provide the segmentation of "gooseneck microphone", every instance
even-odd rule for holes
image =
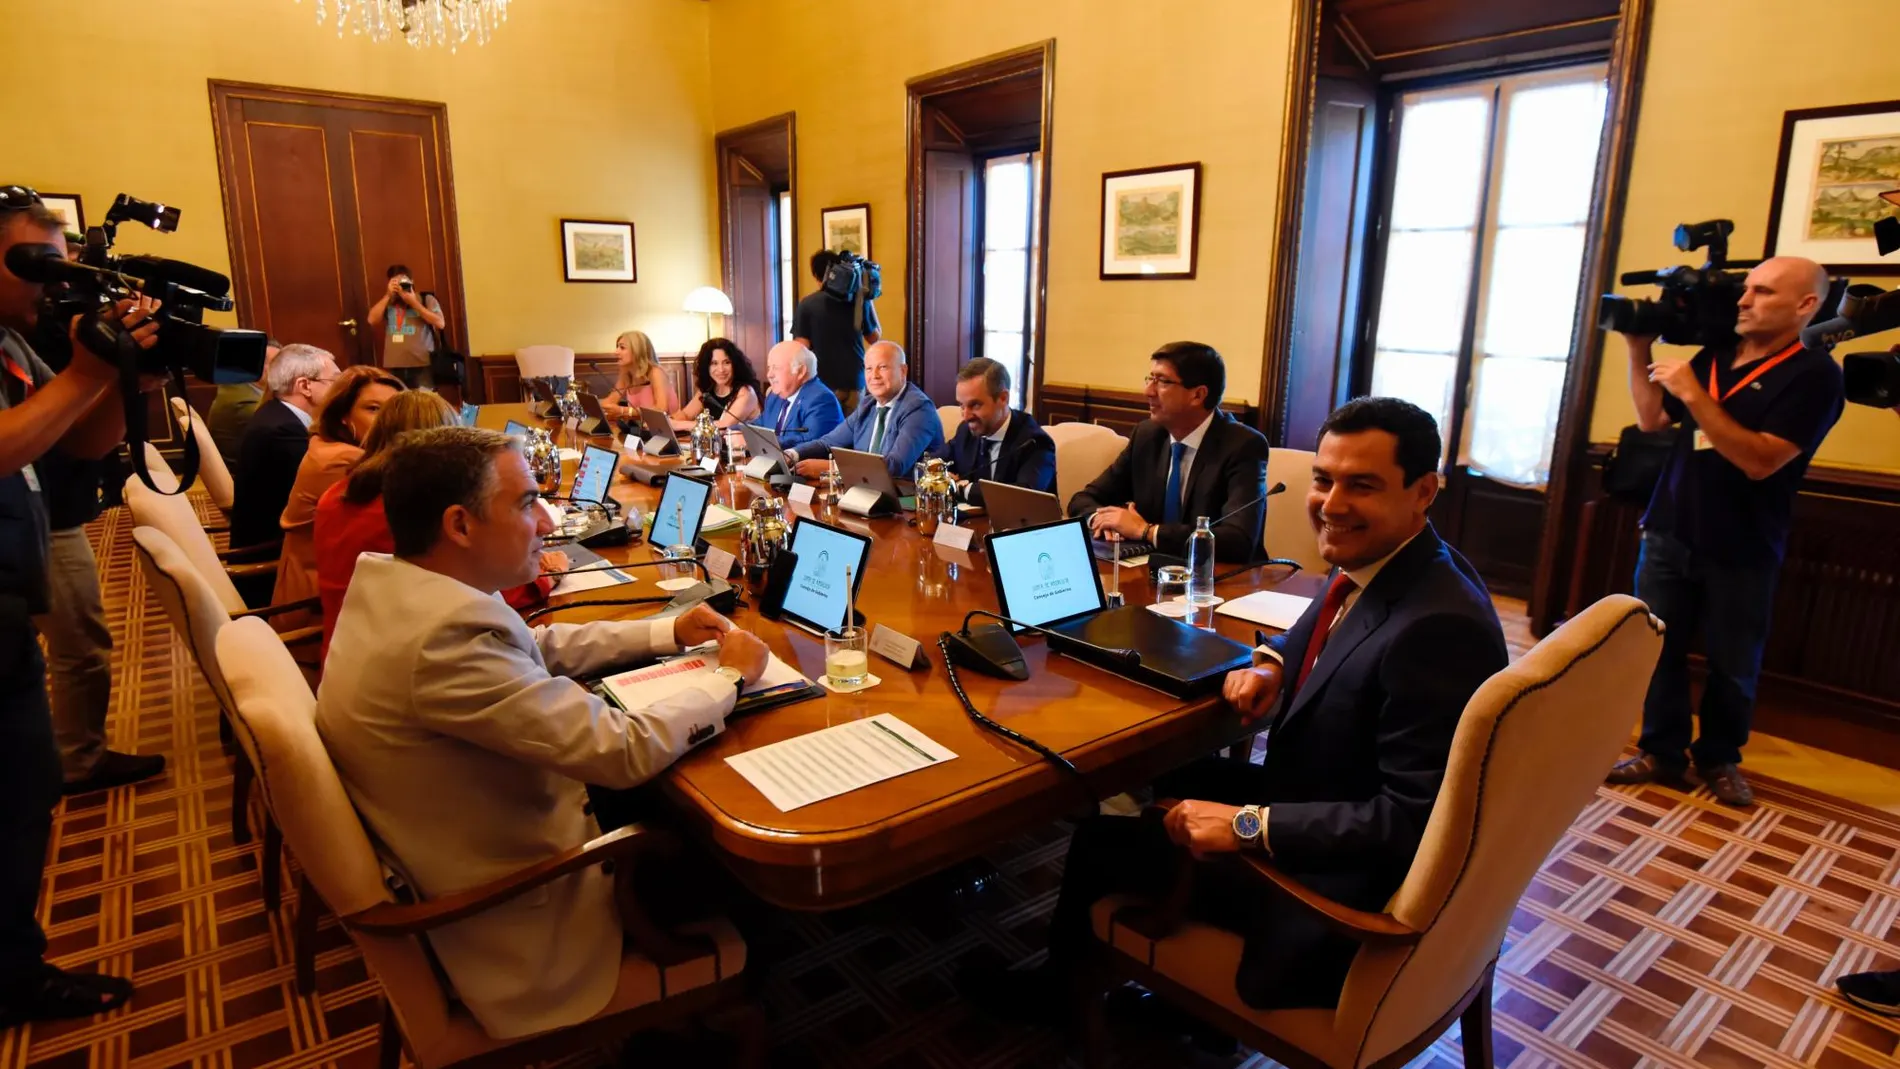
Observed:
[[[973,628],[970,621],[977,617],[986,617],[1042,635],[1053,651],[1073,654],[1076,649],[1098,654],[1118,669],[1131,670],[1141,665],[1140,652],[1128,648],[1100,646],[1078,638],[985,610],[973,610],[966,614],[960,632],[945,632],[948,655],[963,665],[996,677],[1020,681],[1028,679],[1028,669],[1020,646],[1006,627],[983,623]]]
[[[1239,513],[1264,503],[1271,497],[1286,491],[1287,487],[1284,482],[1279,482],[1256,498],[1231,510],[1213,521],[1209,526],[1216,526]]]

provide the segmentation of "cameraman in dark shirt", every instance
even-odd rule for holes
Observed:
[[[36,916],[53,810],[60,797],[62,777],[48,706],[45,667],[32,617],[49,609],[47,516],[37,462],[56,448],[74,459],[97,459],[116,449],[125,432],[116,368],[77,347],[68,369],[56,376],[19,333],[34,329],[43,287],[19,278],[2,265],[6,250],[22,242],[66,248],[62,220],[24,186],[0,186],[0,1031],[29,1022],[91,1015],[113,1009],[132,996],[132,983],[116,976],[66,972],[43,960],[47,942]],[[158,324],[149,320],[151,307],[122,302],[117,314],[143,348],[155,344]],[[140,386],[155,389],[164,379],[145,377]]]
[[[872,300],[862,301],[863,320],[860,328],[854,302],[836,300],[825,292],[823,282],[840,255],[835,251],[821,250],[810,259],[810,267],[820,289],[800,300],[795,310],[792,327],[793,337],[816,354],[819,364],[819,380],[835,394],[845,415],[849,418],[857,409],[864,384],[863,359],[868,346],[880,340],[880,326]]]
[[[1749,730],[1775,586],[1789,533],[1793,502],[1809,461],[1844,409],[1843,372],[1827,353],[1805,350],[1798,337],[1829,291],[1827,272],[1809,259],[1776,256],[1748,273],[1739,305],[1734,353],[1703,349],[1689,362],[1650,363],[1651,337],[1629,336],[1631,391],[1642,430],[1653,431],[1680,423],[1679,435],[1644,516],[1635,591],[1666,624],[1664,647],[1646,697],[1639,756],[1619,763],[1608,776],[1610,783],[1678,781],[1690,760],[1717,800],[1736,807],[1752,803],[1752,793],[1738,767]],[[1688,652],[1699,632],[1709,672],[1700,709],[1700,735],[1692,742]]]

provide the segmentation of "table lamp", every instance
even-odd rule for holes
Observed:
[[[733,305],[728,296],[718,289],[710,286],[703,286],[692,291],[685,297],[684,310],[704,314],[708,341],[712,336],[710,321],[712,314],[727,316],[733,314]]]

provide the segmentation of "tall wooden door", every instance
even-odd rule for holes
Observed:
[[[764,174],[744,157],[735,152],[727,154],[728,180],[728,215],[734,256],[729,266],[734,317],[729,329],[733,341],[762,369],[767,351],[779,338],[779,262],[774,194]]]
[[[978,190],[978,166],[969,150],[935,147],[925,153],[923,199],[925,245],[920,256],[924,274],[923,305],[917,350],[912,359],[912,376],[922,372],[921,388],[938,404],[954,403],[956,373],[974,354],[977,334]]]
[[[213,80],[210,89],[238,316],[243,326],[264,330],[284,343],[303,342],[330,350],[342,364],[380,362],[382,324],[368,322],[367,310],[385,291],[387,267],[400,263],[409,267],[417,289],[434,293],[448,321],[448,342],[465,347],[467,336],[445,105],[279,88]]]

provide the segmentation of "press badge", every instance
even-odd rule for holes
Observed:
[[[24,479],[29,492],[38,493],[42,491],[33,465],[27,464],[23,469]]]
[[[1714,448],[1712,442],[1703,430],[1697,428],[1693,434],[1693,449],[1696,451],[1708,450]]]

